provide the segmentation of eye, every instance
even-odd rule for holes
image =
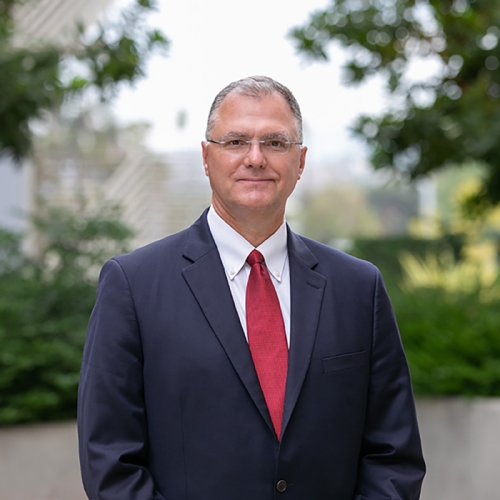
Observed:
[[[241,138],[234,137],[230,137],[225,139],[225,140],[221,142],[223,149],[230,151],[238,151],[243,149],[248,146],[247,145],[247,141]]]
[[[264,147],[267,149],[279,152],[284,151],[286,151],[288,147],[288,143],[285,139],[275,138],[269,138],[264,141]]]

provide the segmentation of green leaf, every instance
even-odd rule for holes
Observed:
[[[378,129],[377,134],[366,134],[362,119],[353,126],[356,134],[367,143],[371,151],[371,162],[375,168],[390,170],[397,176],[403,175],[413,181],[450,165],[459,165],[472,161],[485,165],[489,173],[477,195],[469,200],[470,205],[475,203],[478,207],[500,203],[500,58],[500,10],[496,1],[484,0],[458,2],[438,0],[423,2],[415,0],[368,1],[332,0],[327,8],[313,13],[303,25],[293,28],[290,33],[299,53],[311,59],[328,59],[328,47],[333,43],[344,47],[348,59],[344,66],[344,84],[360,83],[375,74],[385,80],[387,93],[395,96],[393,108],[371,119]],[[421,84],[405,77],[410,66],[417,58],[436,61],[442,69]],[[408,158],[418,151],[418,162]],[[393,133],[395,123],[398,131]]]

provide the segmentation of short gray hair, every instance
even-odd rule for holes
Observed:
[[[288,88],[269,77],[263,76],[251,76],[231,83],[219,92],[212,103],[209,113],[206,130],[206,139],[208,140],[215,121],[217,117],[218,110],[223,100],[231,93],[236,93],[253,98],[259,99],[263,96],[272,94],[276,92],[282,95],[288,104],[295,119],[295,125],[299,143],[303,141],[302,122],[302,117],[299,105],[292,93]]]

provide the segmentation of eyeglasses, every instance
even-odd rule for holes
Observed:
[[[251,145],[253,142],[259,143],[262,153],[266,155],[279,155],[288,153],[292,145],[302,145],[302,142],[293,142],[289,141],[284,138],[276,137],[262,139],[248,140],[240,138],[232,138],[230,137],[222,141],[216,141],[209,139],[206,141],[218,145],[222,151],[237,156],[242,156],[246,154],[250,151]]]

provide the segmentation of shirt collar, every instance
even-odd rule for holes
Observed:
[[[224,221],[211,206],[208,212],[207,221],[221,258],[223,266],[228,277],[231,280],[239,273],[246,263],[246,259],[250,253],[254,248],[247,240]],[[281,281],[288,254],[287,249],[287,233],[285,221],[283,222],[276,232],[267,239],[257,248],[264,256],[266,265],[270,273],[279,281]]]

